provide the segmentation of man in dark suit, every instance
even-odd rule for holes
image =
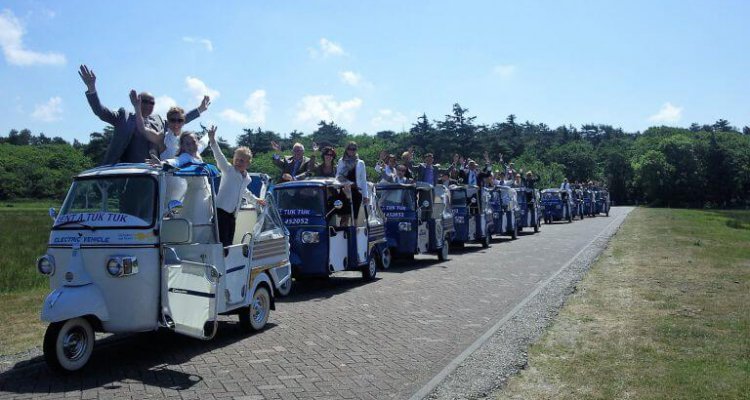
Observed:
[[[482,186],[486,177],[491,176],[491,164],[487,163],[483,170],[479,170],[475,161],[470,159],[468,162],[467,168],[462,170],[460,173],[460,178],[464,184]]]
[[[308,171],[312,171],[313,167],[310,162],[309,158],[304,156],[304,146],[300,143],[295,143],[292,149],[293,155],[291,156],[281,156],[277,153],[273,154],[272,159],[273,163],[281,170],[282,176],[288,174],[293,180],[304,179]],[[272,147],[276,152],[280,152],[281,149],[277,142],[272,142]]]
[[[94,72],[85,65],[81,65],[79,75],[87,87],[86,96],[92,110],[101,120],[110,124],[114,127],[114,134],[102,161],[102,165],[108,165],[120,162],[127,163],[143,163],[149,156],[149,152],[152,146],[145,136],[137,132],[135,124],[135,114],[127,111],[123,108],[119,108],[116,113],[101,105],[95,86],[96,78]],[[144,91],[141,95],[141,109],[145,125],[157,132],[165,132],[164,122],[161,116],[152,114],[155,103],[154,96]],[[208,96],[204,96],[200,106],[188,113],[185,117],[185,124],[199,117],[208,107],[210,100]]]
[[[432,153],[426,153],[423,158],[424,162],[412,167],[412,172],[417,182],[424,182],[435,186],[440,180],[440,176],[445,173],[449,174],[456,167],[452,165],[447,169],[441,169],[439,164],[433,164],[434,158]]]

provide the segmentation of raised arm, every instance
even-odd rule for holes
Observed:
[[[206,95],[203,98],[200,105],[195,109],[192,110],[185,115],[185,124],[186,124],[196,119],[204,112],[205,112],[210,104],[210,97]]]
[[[96,89],[95,82],[96,84],[96,76],[93,70],[88,68],[86,65],[81,65],[78,73],[87,88],[86,95],[89,104],[94,114],[103,121],[112,125],[116,125],[118,114],[101,105]]]
[[[163,133],[155,131],[154,129],[145,125],[145,121],[142,115],[141,106],[141,99],[135,90],[131,90],[129,96],[135,111],[135,121],[136,129],[148,140],[158,146],[163,146],[164,142]]]
[[[233,167],[227,160],[225,156],[218,145],[215,137],[217,128],[212,125],[208,130],[207,135],[209,139],[209,145],[213,153],[217,163],[218,167],[223,174],[225,174],[233,168]]]

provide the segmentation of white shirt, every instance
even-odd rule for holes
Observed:
[[[216,142],[212,142],[210,146],[213,152],[218,167],[222,174],[221,180],[216,198],[216,206],[227,212],[232,213],[236,212],[239,208],[241,203],[243,197],[251,204],[257,204],[258,198],[251,192],[247,188],[252,180],[250,174],[246,172],[244,175],[236,169],[229,163]]]
[[[359,158],[355,167],[356,169],[356,184],[363,198],[369,198],[369,194],[366,176],[366,169],[364,161]],[[337,165],[337,176],[346,176],[346,163],[341,158]]]
[[[176,135],[170,130],[166,130],[164,137],[164,141],[165,149],[160,155],[160,159],[163,160],[175,158],[179,149],[179,143],[180,135]],[[208,145],[207,140],[207,135],[205,135],[197,142],[198,148],[197,154],[199,155],[205,150]]]
[[[383,181],[394,180],[396,176],[396,171],[394,167],[393,169],[390,165],[386,164],[384,165],[378,164],[375,166],[375,170],[383,175],[382,178]]]

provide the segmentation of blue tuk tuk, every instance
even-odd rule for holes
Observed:
[[[489,200],[491,196],[489,190],[473,185],[450,185],[451,206],[453,211],[454,219],[455,233],[450,243],[461,248],[466,243],[479,243],[485,248],[490,247],[492,229],[494,223],[492,217],[492,210],[489,206]]]
[[[526,227],[533,227],[535,232],[539,232],[542,218],[542,213],[540,209],[539,190],[525,187],[519,187],[521,188],[516,188],[519,211],[519,232]]]
[[[386,236],[388,247],[395,255],[404,256],[408,258],[412,257],[416,254],[432,253],[437,255],[440,261],[447,260],[449,252],[449,244],[454,232],[453,214],[447,200],[446,188],[442,185],[434,186],[420,182],[415,184],[381,183],[376,186],[376,196],[378,205],[386,217]]]
[[[282,219],[290,233],[290,259],[293,277],[324,277],[336,272],[346,270],[361,271],[365,280],[375,279],[378,263],[385,259],[389,261],[389,255],[383,253],[387,250],[384,221],[381,214],[373,212],[373,207],[362,203],[358,211],[353,209],[353,204],[343,182],[330,178],[287,182],[275,186],[274,193]]]
[[[602,189],[597,191],[596,192],[597,199],[595,205],[596,203],[596,207],[595,214],[604,214],[609,217],[610,199],[608,191]]]
[[[542,204],[544,211],[545,223],[550,224],[554,221],[567,220],[568,222],[572,222],[572,207],[573,209],[572,192],[568,189],[562,189],[550,188],[542,191]]]
[[[517,237],[519,227],[520,211],[518,202],[516,189],[506,186],[499,185],[491,189],[490,194],[490,199],[489,204],[492,211],[493,226],[492,233],[500,235],[509,235],[514,241]]]

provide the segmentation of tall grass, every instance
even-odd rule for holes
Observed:
[[[46,252],[50,229],[52,222],[46,210],[37,208],[19,209],[4,208],[0,215],[0,294],[19,292],[26,290],[44,287],[48,284],[48,279],[39,274],[36,270],[36,258]]]

